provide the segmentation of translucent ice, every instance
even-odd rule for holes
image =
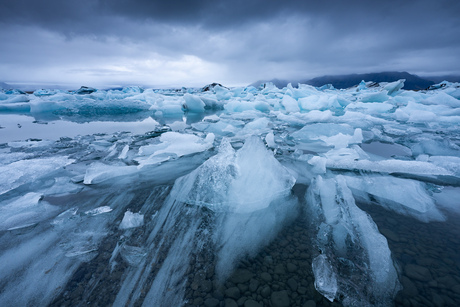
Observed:
[[[185,102],[184,106],[188,111],[195,112],[202,112],[204,111],[205,103],[198,96],[189,94],[185,94],[184,97]]]
[[[83,183],[86,184],[95,184],[100,183],[107,180],[122,176],[125,176],[136,173],[138,170],[136,166],[129,166],[122,164],[114,165],[104,164],[99,162],[95,162],[87,168]]]
[[[337,290],[338,292],[337,278],[333,268],[328,260],[326,255],[322,254],[314,258],[312,264],[312,268],[315,278],[315,288],[331,302],[336,298]]]
[[[403,79],[400,79],[400,80],[386,84],[384,87],[384,89],[388,91],[388,95],[396,95],[400,89],[401,90],[404,86],[404,82],[407,80]]]
[[[31,225],[47,218],[55,212],[57,208],[41,200],[43,195],[31,192],[12,200],[3,201],[0,205],[0,230],[15,229]]]
[[[0,186],[0,194],[4,193],[17,187],[23,184],[31,182],[75,161],[66,157],[61,157],[56,157],[31,159],[18,161],[5,165],[0,165],[0,182],[2,183]]]
[[[186,155],[204,151],[212,147],[215,137],[214,133],[210,133],[203,139],[193,134],[189,134],[174,132],[167,132],[160,135],[160,144],[149,145],[143,146],[139,148],[139,158],[135,159],[140,163],[140,167],[150,164],[154,164],[168,160],[172,157],[180,157]]]
[[[201,205],[216,211],[250,212],[266,208],[272,200],[289,192],[296,181],[290,174],[274,157],[257,137],[252,137],[247,140],[242,148],[236,152],[226,140],[222,141],[218,154],[207,161],[188,176],[178,179],[175,184],[181,187],[180,192],[172,192],[175,198],[183,202]]]
[[[377,227],[369,216],[357,207],[351,192],[346,183],[345,178],[339,175],[334,178],[324,179],[320,176],[316,177],[307,191],[306,197],[308,208],[306,209],[311,219],[315,225],[319,225],[316,237],[316,244],[321,254],[316,257],[313,262],[316,289],[330,300],[339,299],[346,306],[388,305],[400,287],[388,244],[384,236],[379,233]]]
[[[227,139],[223,140],[218,153],[189,174],[176,180],[167,200],[155,216],[153,227],[147,242],[150,252],[141,258],[130,270],[114,304],[124,304],[131,295],[140,291],[135,288],[136,283],[141,282],[151,274],[152,264],[160,261],[161,267],[154,275],[152,283],[143,303],[145,305],[163,305],[176,306],[181,305],[187,279],[186,273],[192,259],[199,256],[205,260],[203,270],[208,268],[209,259],[217,256],[216,273],[221,283],[227,278],[243,256],[255,256],[260,248],[270,242],[287,221],[291,220],[296,214],[295,199],[290,196],[290,190],[296,181],[265,147],[258,137],[249,137],[240,150],[235,151]],[[170,292],[171,286],[176,290]]]

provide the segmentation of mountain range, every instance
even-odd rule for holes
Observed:
[[[359,84],[362,80],[366,81],[383,82],[392,82],[401,79],[406,79],[404,89],[409,90],[422,90],[427,88],[431,85],[444,81],[444,80],[452,82],[460,82],[460,76],[452,76],[454,75],[446,76],[422,77],[406,72],[382,72],[378,73],[355,74],[341,75],[328,75],[311,79],[287,80],[274,79],[270,80],[260,80],[251,84],[253,86],[257,87],[261,84],[267,82],[271,82],[279,88],[283,88],[289,83],[296,85],[299,83],[303,84],[307,84],[318,87],[328,84],[332,84],[334,88],[341,89],[348,88]]]

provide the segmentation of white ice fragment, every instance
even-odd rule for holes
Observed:
[[[96,184],[116,177],[125,176],[136,173],[138,170],[136,166],[129,166],[122,164],[116,165],[112,165],[104,164],[100,162],[95,162],[90,165],[86,171],[83,183],[88,185],[91,184]]]
[[[144,222],[144,215],[143,215],[139,213],[134,213],[128,210],[129,211],[126,211],[122,220],[119,226],[119,229],[123,229],[121,230],[143,226]]]
[[[387,92],[388,90],[388,95],[390,95],[392,96],[398,93],[398,91],[402,89],[404,86],[405,79],[400,79],[400,80],[393,82],[389,83],[383,87]]]
[[[444,105],[455,108],[460,108],[460,100],[455,98],[448,94],[443,92],[440,92],[433,95],[422,101],[422,103],[426,104],[437,105]]]
[[[203,119],[204,122],[217,122],[221,119],[220,118],[218,115],[214,114],[213,115],[205,116]]]
[[[276,148],[276,145],[273,131],[271,131],[266,135],[265,139],[267,146],[271,148]]]
[[[230,99],[233,95],[233,93],[229,90],[228,89],[223,87],[219,85],[218,85],[214,87],[214,90],[216,94],[216,98],[219,100],[226,100]]]
[[[121,159],[122,160],[127,158],[127,156],[129,149],[129,145],[125,145],[122,150],[118,157],[118,159]]]
[[[180,133],[176,132],[166,132],[161,135],[160,140],[161,143],[152,145],[141,146],[139,150],[139,158],[134,159],[139,162],[139,167],[141,168],[146,165],[159,163],[168,160],[172,157],[179,157],[195,153],[202,152],[211,148],[213,144],[215,137],[214,133],[208,133],[204,139],[201,138],[193,134]],[[142,156],[148,156],[146,158]]]
[[[376,172],[392,174],[397,173],[434,176],[440,176],[444,175],[449,176],[455,175],[452,172],[441,167],[428,162],[399,160],[393,159],[378,161],[361,160],[357,161],[350,159],[344,159],[342,160],[328,160],[327,164],[327,168],[337,169],[358,170]]]
[[[193,134],[189,134],[174,132],[165,132],[160,137],[161,144],[153,145],[142,146],[139,151],[139,154],[142,155],[150,154],[153,156],[159,155],[163,153],[172,153],[181,156],[197,152],[200,152],[210,148],[212,146],[214,139],[214,133],[209,133],[204,140],[197,136]]]
[[[105,213],[111,212],[113,209],[108,206],[100,206],[102,207],[97,207],[97,208],[86,211],[85,214],[93,216]]]
[[[288,95],[284,95],[282,100],[281,103],[286,111],[286,112],[290,113],[299,112],[300,110],[297,100]]]

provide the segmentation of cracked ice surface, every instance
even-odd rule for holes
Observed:
[[[346,90],[289,85],[281,90],[268,83],[258,89],[252,87],[228,89],[218,85],[208,91],[191,89],[157,90],[131,87],[120,90],[73,92],[41,90],[29,95],[18,91],[3,91],[0,96],[0,305],[6,306],[86,303],[108,305],[178,306],[187,303],[189,288],[210,278],[215,289],[223,285],[240,263],[250,261],[296,219],[304,220],[310,236],[303,243],[314,257],[309,265],[313,271],[315,289],[330,301],[338,301],[346,306],[390,305],[401,286],[401,278],[389,243],[369,214],[359,207],[360,203],[382,208],[409,221],[445,222],[459,215],[460,183],[459,84],[445,82],[431,90],[415,92],[403,90],[404,80],[371,87],[365,82]],[[306,187],[306,193],[297,193],[299,186]],[[74,286],[77,282],[83,284],[78,292]]]

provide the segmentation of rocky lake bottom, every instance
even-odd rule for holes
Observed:
[[[210,253],[196,254],[187,270],[186,291],[184,299],[184,306],[231,307],[243,306],[247,307],[268,306],[278,307],[297,306],[307,307],[320,306],[343,306],[338,301],[331,302],[315,290],[312,268],[312,259],[315,252],[311,250],[311,227],[305,215],[301,214],[296,220],[285,227],[274,240],[253,258],[244,259],[230,277],[223,282],[219,282],[214,271],[215,259]],[[391,212],[371,203],[356,203],[359,207],[369,213],[382,234],[386,237],[398,270],[399,280],[403,288],[397,294],[393,302],[395,306],[460,306],[460,226],[455,221],[459,216],[452,216],[445,222],[423,223]],[[128,266],[121,256],[113,272],[108,264],[119,238],[109,235],[101,245],[98,255],[92,260],[84,264],[75,272],[62,293],[52,302],[51,306],[107,306],[113,304],[120,289],[124,271]],[[136,228],[130,236],[131,244],[147,235],[141,228]],[[297,184],[293,190],[300,200],[305,193],[306,186]],[[133,305],[141,305],[149,287],[149,282],[145,281],[145,290],[140,290],[140,298]],[[152,271],[153,275],[162,267],[159,263]]]

